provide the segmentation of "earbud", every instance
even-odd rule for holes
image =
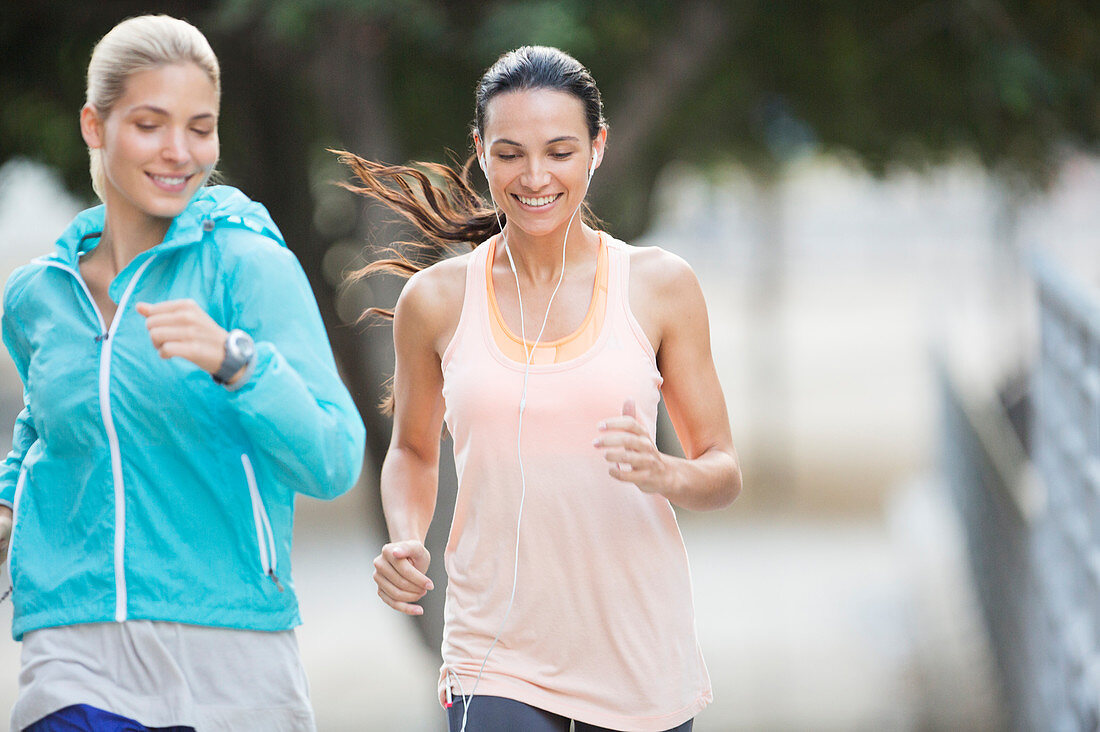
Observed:
[[[481,153],[477,155],[479,165],[483,172],[487,171],[485,152],[483,148]],[[480,136],[475,131],[473,138],[476,146],[481,146]]]
[[[490,656],[500,639],[511,613],[516,595],[518,571],[521,523],[526,494],[526,482],[522,449],[523,423],[531,366],[547,326],[553,302],[563,282],[566,268],[566,246],[571,226],[581,208],[580,204],[575,208],[566,226],[562,247],[561,271],[557,284],[551,293],[541,327],[533,343],[529,345],[526,335],[522,295],[519,276],[505,232],[500,220],[500,212],[493,201],[501,238],[515,281],[519,309],[520,337],[525,353],[525,360],[516,437],[516,450],[521,486],[516,528],[515,560],[511,595],[499,627],[481,663],[471,692],[467,695],[458,677],[445,661],[447,684],[447,708],[451,707],[451,676],[457,681],[464,706],[461,725],[462,732],[466,730],[468,710],[475,695]],[[593,150],[585,188],[585,195],[598,163],[597,151]],[[483,171],[487,173],[486,158],[484,148],[482,154],[478,155],[478,161]],[[480,146],[480,140],[474,139]]]

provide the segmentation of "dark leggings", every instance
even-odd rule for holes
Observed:
[[[466,732],[554,732],[569,732],[571,719],[513,700],[501,697],[478,695],[472,702],[467,717]],[[461,732],[464,705],[460,696],[447,711],[450,732]],[[610,732],[605,728],[575,721],[573,729],[577,732]],[[689,720],[666,732],[691,732],[693,720]]]

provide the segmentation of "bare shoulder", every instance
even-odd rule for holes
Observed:
[[[442,260],[413,275],[404,286],[398,302],[399,308],[403,302],[418,310],[424,308],[438,312],[440,308],[460,307],[464,295],[466,268],[472,252]]]
[[[629,296],[630,308],[655,351],[659,354],[668,337],[682,331],[685,324],[706,323],[706,307],[699,282],[693,270],[683,258],[657,246],[639,247],[627,245],[630,261]]]
[[[658,246],[637,247],[628,245],[630,260],[630,287],[632,292],[641,291],[648,298],[665,302],[680,300],[681,298],[702,295],[698,279],[690,265],[681,257]]]
[[[467,265],[473,252],[440,261],[413,275],[404,286],[395,309],[395,328],[407,327],[428,338],[436,344],[448,341],[456,328],[465,292],[465,281]]]

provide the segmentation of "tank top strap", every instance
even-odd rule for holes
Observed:
[[[441,366],[444,370],[461,342],[462,341],[476,335],[487,325],[488,307],[485,301],[486,281],[485,277],[486,261],[490,247],[490,239],[481,243],[472,251],[466,264],[465,289],[458,323],[451,339],[441,358]]]
[[[609,255],[609,276],[607,322],[606,327],[614,328],[615,333],[620,337],[634,340],[655,364],[656,356],[649,339],[634,315],[630,306],[629,291],[630,263],[630,248],[623,242],[605,234]]]
[[[463,305],[464,309],[481,301],[486,288],[486,261],[492,246],[492,236],[474,249],[467,264],[466,279],[466,290]]]

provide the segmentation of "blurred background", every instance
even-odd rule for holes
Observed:
[[[592,205],[616,237],[677,252],[696,268],[709,304],[713,345],[744,470],[745,494],[727,511],[679,516],[693,567],[698,631],[715,687],[715,703],[698,717],[695,730],[1077,730],[1100,725],[1100,121],[1100,9],[1074,0],[838,0],[827,4],[778,0],[591,1],[255,0],[65,2],[25,0],[0,9],[0,267],[2,274],[47,250],[73,214],[93,201],[77,120],[89,52],[97,39],[125,16],[158,11],[189,19],[207,34],[223,66],[222,177],[268,206],[311,279],[340,367],[368,425],[368,462],[358,489],[332,503],[300,501],[294,563],[305,623],[298,631],[321,730],[442,730],[444,721],[435,699],[443,583],[441,559],[454,493],[453,468],[446,459],[431,536],[436,587],[419,622],[389,612],[375,596],[370,563],[385,539],[376,483],[390,424],[374,409],[393,364],[389,328],[354,324],[364,307],[393,305],[401,283],[381,277],[347,286],[344,275],[410,232],[334,184],[346,178],[329,147],[388,162],[465,160],[476,79],[501,53],[528,42],[560,46],[589,66],[602,90],[611,127],[608,155],[593,182]],[[21,404],[19,379],[7,358],[0,363],[0,424],[12,424]],[[19,646],[0,639],[0,708],[14,701]]]

